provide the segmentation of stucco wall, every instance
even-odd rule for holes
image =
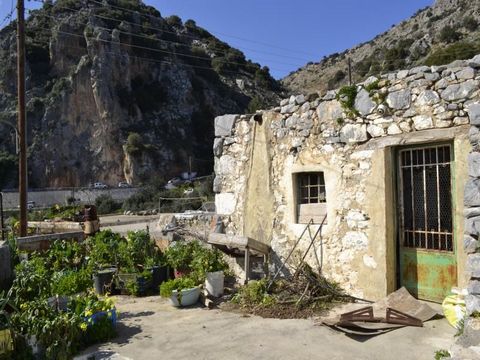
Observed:
[[[463,195],[467,172],[466,157],[471,148],[468,141],[469,113],[480,102],[477,69],[480,65],[480,58],[441,67],[422,67],[386,75],[380,79],[372,78],[358,85],[354,109],[343,105],[335,90],[320,98],[315,94],[307,97],[300,95],[283,100],[279,107],[261,112],[254,116],[232,115],[217,118],[214,151],[216,157],[214,189],[217,194],[217,208],[222,215],[228,233],[250,236],[271,245],[276,260],[285,258],[306,226],[297,223],[294,178],[297,172],[324,171],[327,199],[327,222],[322,231],[322,248],[317,247],[317,257],[312,251],[306,260],[317,269],[320,261],[325,275],[341,284],[347,292],[362,297],[377,299],[396,289],[396,243],[397,239],[396,186],[396,152],[401,146],[447,142],[453,145],[455,160],[452,164],[454,183],[453,191],[455,234],[459,275],[464,270],[466,256],[461,243],[463,228]],[[309,245],[308,234],[302,240],[292,262],[293,265]],[[459,286],[466,285],[465,276],[459,276]]]

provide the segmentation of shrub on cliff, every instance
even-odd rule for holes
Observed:
[[[95,201],[95,205],[97,209],[98,214],[108,214],[113,213],[120,209],[121,208],[121,204],[120,204],[113,199],[110,195],[100,195]]]

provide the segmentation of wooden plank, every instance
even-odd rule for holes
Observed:
[[[298,224],[307,224],[312,218],[314,223],[315,224],[319,224],[323,222],[324,217],[327,213],[327,203],[313,203],[311,204],[302,204],[298,205]]]
[[[271,247],[257,240],[242,236],[235,235],[231,235],[216,233],[210,233],[208,239],[208,243],[214,245],[220,245],[225,246],[229,248],[236,248],[242,250],[246,249],[247,247],[252,250],[263,254],[268,255]]]

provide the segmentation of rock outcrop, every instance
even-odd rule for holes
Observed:
[[[246,111],[252,99],[258,104],[268,104],[277,99],[278,85],[270,76],[267,69],[246,60],[242,53],[219,40],[190,20],[183,24],[178,17],[162,18],[159,12],[137,0],[93,2],[88,4],[69,0],[46,2],[43,8],[32,12],[26,24],[27,44],[27,91],[29,162],[29,180],[31,186],[81,186],[98,180],[112,185],[125,180],[137,184],[153,176],[169,176],[187,168],[189,155],[202,160],[197,170],[205,172],[211,171],[213,163],[209,147],[214,138],[212,118],[219,114]],[[0,31],[0,106],[3,120],[15,122],[15,23]],[[14,144],[8,136],[0,139],[0,150],[14,153]],[[15,186],[15,181],[5,183],[0,180],[0,186]],[[8,127],[0,126],[0,131],[7,133]],[[129,8],[125,10],[114,7],[120,6]],[[130,136],[136,140],[131,144]]]

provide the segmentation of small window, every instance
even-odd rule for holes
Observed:
[[[297,223],[308,223],[311,219],[315,223],[321,223],[326,215],[326,189],[324,176],[323,172],[308,172],[304,173],[300,173],[296,174],[297,200]]]

